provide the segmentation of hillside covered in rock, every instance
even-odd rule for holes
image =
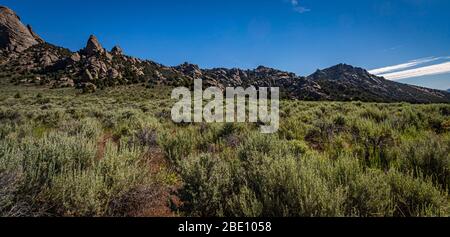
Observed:
[[[0,80],[7,80],[13,83],[29,85],[45,85],[53,88],[72,87],[81,89],[85,92],[90,92],[107,87],[131,84],[140,84],[150,87],[157,85],[178,86],[193,86],[193,79],[202,79],[205,86],[215,86],[223,89],[230,86],[280,87],[284,98],[311,100],[323,100],[389,102],[434,103],[450,103],[450,96],[448,92],[401,84],[372,75],[363,69],[341,64],[324,70],[320,70],[307,77],[302,77],[295,74],[261,66],[252,70],[218,68],[212,69],[202,69],[197,65],[186,63],[173,67],[165,66],[149,60],[143,60],[125,55],[120,47],[116,46],[110,50],[105,49],[94,35],[90,36],[84,48],[76,52],[47,43],[32,30],[31,26],[23,24],[17,14],[7,7],[0,7]]]

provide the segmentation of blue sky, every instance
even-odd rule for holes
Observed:
[[[440,89],[450,89],[450,68],[446,63],[450,61],[450,1],[446,0],[229,0],[174,0],[166,1],[146,0],[111,1],[97,0],[39,0],[39,4],[30,1],[2,0],[0,4],[8,6],[17,12],[25,23],[29,23],[48,42],[77,50],[83,47],[90,34],[95,34],[108,50],[118,43],[127,54],[156,61],[168,65],[175,65],[188,61],[206,68],[219,67],[231,67],[252,68],[263,65],[294,72],[300,75],[307,75],[319,68],[324,68],[340,63],[346,63],[372,70],[377,69],[385,74],[394,75],[394,80]],[[402,65],[417,60],[408,67],[385,68],[394,65]],[[432,62],[422,60],[427,58],[438,58]],[[425,76],[420,68],[438,65],[431,68],[425,68]]]

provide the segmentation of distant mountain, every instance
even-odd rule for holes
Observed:
[[[450,92],[450,89],[448,89],[447,92]]]
[[[86,47],[76,52],[47,43],[36,34],[29,26],[25,26],[11,9],[4,7],[0,7],[0,79],[7,79],[17,84],[46,85],[56,88],[63,87],[75,87],[90,92],[99,88],[127,84],[139,83],[148,86],[153,86],[159,84],[171,86],[192,86],[194,79],[203,79],[205,86],[215,86],[223,89],[230,86],[280,87],[284,96],[288,98],[310,100],[364,101],[381,102],[446,103],[450,103],[450,93],[388,81],[383,78],[372,75],[363,69],[342,64],[326,69],[318,71],[307,77],[302,77],[295,74],[261,66],[252,70],[218,68],[210,69],[201,69],[196,65],[187,63],[174,67],[169,67],[147,60],[143,60],[125,55],[119,46],[114,47],[111,51],[104,49],[96,37],[92,35],[87,41]]]

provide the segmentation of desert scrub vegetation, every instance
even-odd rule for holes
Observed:
[[[258,125],[245,123],[227,124],[174,124],[170,119],[170,89],[162,87],[146,88],[138,86],[124,86],[100,90],[92,94],[82,94],[70,88],[52,90],[36,87],[1,86],[0,93],[0,216],[122,216],[151,215],[210,216],[355,216],[359,217],[410,216],[449,216],[450,160],[450,104],[416,105],[403,103],[387,104],[378,103],[281,101],[280,132],[270,135],[259,134]]]
[[[109,215],[115,211],[109,209],[109,203],[124,192],[142,185],[151,184],[147,170],[142,167],[141,152],[137,149],[119,149],[110,143],[106,144],[104,151],[100,151],[94,139],[90,138],[91,131],[82,131],[78,133],[64,133],[57,131],[45,134],[42,138],[25,137],[20,143],[10,139],[3,140],[0,145],[2,159],[0,166],[1,173],[8,174],[4,177],[13,179],[12,187],[5,191],[10,200],[1,208],[12,215],[27,216],[100,216]],[[14,213],[15,209],[26,208],[26,211]],[[26,207],[16,207],[15,203],[21,203]],[[102,152],[102,157],[98,156],[99,152]]]

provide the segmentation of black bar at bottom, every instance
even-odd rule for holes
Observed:
[[[440,231],[445,231],[450,225],[449,219],[441,218],[346,218],[220,218],[2,218],[0,222],[2,232],[7,229],[17,234],[23,231],[38,234],[55,234],[59,236],[66,234],[110,234],[131,236],[135,235],[152,236],[157,233],[174,234],[178,236],[190,235],[199,236],[228,235],[232,236],[241,235],[274,235],[279,233],[294,234],[291,236],[312,236],[308,232],[317,235],[327,234],[333,236],[337,234],[361,236],[377,234],[383,235],[390,234],[404,234],[409,233],[418,234],[423,233],[429,236]]]

